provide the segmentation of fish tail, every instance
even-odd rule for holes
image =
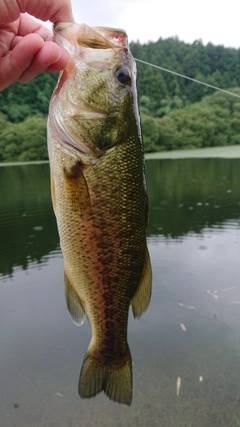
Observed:
[[[88,351],[85,356],[82,367],[79,380],[79,388],[78,388],[80,397],[85,398],[90,398],[95,396],[103,390],[110,400],[129,406],[131,405],[132,399],[132,362],[129,348],[123,362],[116,367],[105,364],[100,364],[95,355]]]

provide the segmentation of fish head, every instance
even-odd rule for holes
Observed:
[[[61,74],[57,85],[53,94],[50,106],[50,115],[59,134],[65,142],[65,147],[75,156],[80,153],[81,158],[89,156],[93,159],[99,158],[116,145],[124,142],[131,131],[136,132],[140,136],[140,123],[137,104],[136,77],[136,65],[128,46],[127,34],[122,30],[100,27],[92,28],[84,24],[59,23],[54,27],[55,41],[69,52],[70,59],[66,68]]]

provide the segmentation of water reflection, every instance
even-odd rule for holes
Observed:
[[[26,270],[30,264],[34,262],[39,263],[43,262],[45,256],[59,247],[59,240],[54,216],[51,205],[49,186],[49,164],[44,164],[40,165],[23,165],[11,167],[0,167],[0,233],[1,238],[0,249],[0,275],[12,275],[14,267],[19,266]]]
[[[173,238],[183,237],[192,232],[201,233],[204,228],[210,228],[222,226],[229,220],[233,220],[237,228],[240,222],[240,192],[239,188],[240,176],[240,159],[210,159],[148,160],[146,164],[150,209],[149,236],[163,236]],[[31,262],[41,263],[48,254],[55,250],[59,251],[59,240],[50,199],[49,178],[49,164],[40,165],[25,165],[0,168],[0,188],[2,189],[0,199],[0,234],[1,238],[0,253],[0,275],[11,275],[15,266],[20,266],[25,270]]]
[[[3,276],[0,285],[0,409],[1,427],[89,426],[184,427],[233,427],[239,425],[240,415],[240,286],[239,254],[240,248],[240,159],[190,159],[186,160],[147,160],[147,169],[150,204],[149,247],[153,265],[154,280],[152,302],[147,312],[139,321],[129,320],[129,340],[133,359],[134,388],[133,403],[130,409],[111,403],[103,394],[92,400],[81,400],[77,393],[77,383],[82,360],[89,343],[91,332],[87,323],[78,329],[71,321],[65,306],[63,286],[62,261],[56,227],[50,201],[48,165],[0,168],[0,182],[5,191],[0,194],[0,226],[1,244],[0,271]],[[179,396],[175,395],[178,376],[182,379]]]
[[[146,166],[148,181],[150,205],[150,214],[149,235],[162,235],[175,238],[186,235],[190,232],[200,233],[206,227],[211,227],[218,226],[231,219],[240,221],[240,159],[203,159],[183,159],[147,160]]]

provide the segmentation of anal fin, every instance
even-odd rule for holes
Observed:
[[[152,272],[150,259],[148,249],[146,246],[145,260],[141,280],[137,290],[131,302],[133,315],[134,315],[134,318],[139,318],[147,309],[149,305],[151,296],[152,286]]]
[[[80,326],[84,323],[85,317],[85,312],[84,303],[79,296],[72,285],[71,281],[70,281],[68,276],[66,270],[64,270],[65,291],[65,295],[67,307],[70,314],[74,323]]]

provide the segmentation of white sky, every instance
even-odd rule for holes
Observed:
[[[180,40],[191,43],[197,39],[202,39],[204,44],[211,42],[214,44],[222,44],[227,47],[240,47],[240,2],[237,0],[203,0],[199,1],[189,0],[167,0],[163,1],[155,0],[72,0],[73,10],[75,21],[79,23],[85,23],[89,25],[106,26],[122,28],[127,32],[130,41],[139,39],[141,43],[152,41],[157,41],[160,37],[165,38],[173,36],[178,36]]]
[[[203,0],[199,1],[189,0],[166,0],[162,3],[158,0],[88,0],[84,2],[83,0],[72,0],[72,4],[74,17],[77,23],[84,23],[90,26],[105,26],[124,29],[127,33],[130,41],[139,41],[144,44],[150,41],[157,41],[160,37],[164,38],[178,36],[179,39],[191,44],[196,40],[202,39],[202,42],[206,45],[209,41],[216,45],[223,45],[226,47],[231,47],[240,48],[240,4],[239,0]],[[48,21],[47,26],[51,29],[51,25]]]

